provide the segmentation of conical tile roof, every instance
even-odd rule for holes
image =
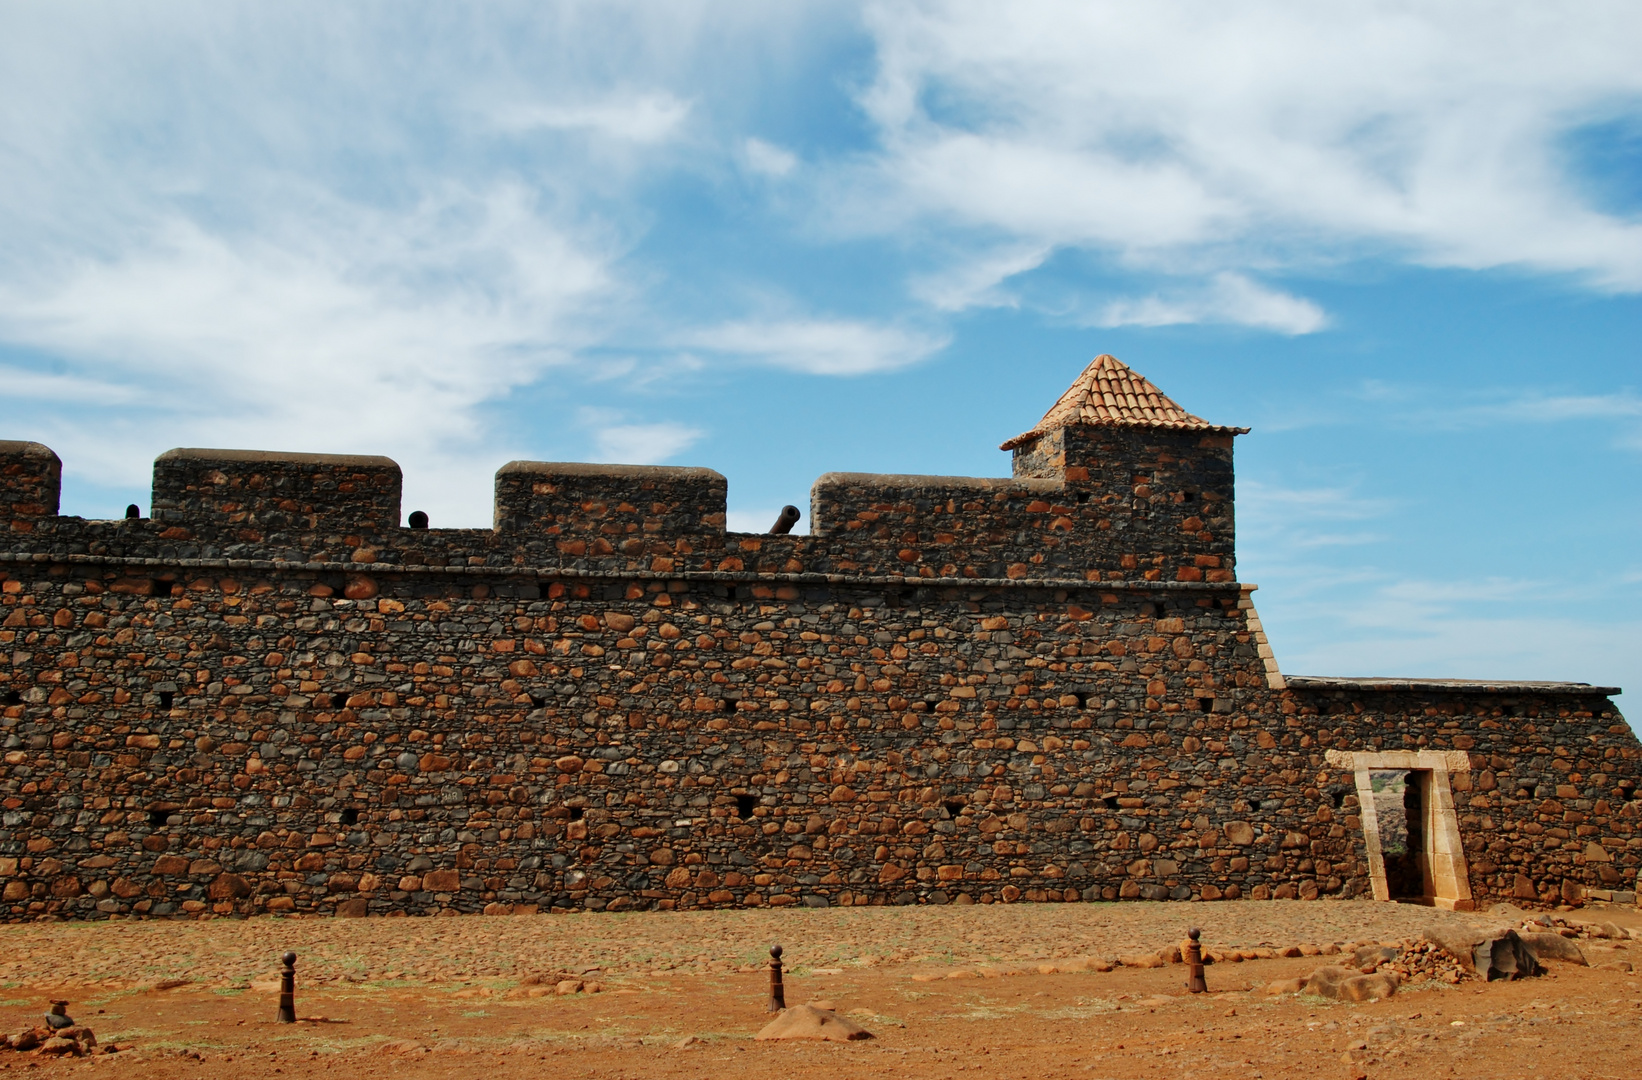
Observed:
[[[1183,409],[1148,380],[1112,356],[1103,354],[1094,359],[1033,429],[1004,442],[999,448],[1010,451],[1053,429],[1081,424],[1132,426],[1242,434],[1250,429],[1215,425]]]

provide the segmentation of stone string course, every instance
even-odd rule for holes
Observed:
[[[1017,449],[1015,480],[828,474],[812,494],[817,536],[726,534],[723,478],[709,471],[513,463],[499,471],[496,530],[401,529],[398,468],[385,459],[172,450],[156,463],[153,519],[97,522],[56,516],[57,458],[38,444],[0,443],[0,506],[10,517],[0,564],[0,918],[297,912],[353,915],[535,910],[1366,895],[1368,872],[1352,777],[1325,762],[1329,749],[1461,749],[1471,768],[1452,777],[1475,898],[1549,900],[1633,887],[1639,864],[1638,742],[1601,687],[1282,684],[1234,566],[1230,434],[1067,427]]]

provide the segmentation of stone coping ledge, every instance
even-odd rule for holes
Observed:
[[[1065,486],[1061,480],[1038,478],[1001,478],[935,475],[863,473],[854,472],[827,472],[818,477],[812,486],[812,490],[827,486],[833,486],[899,489],[943,489],[960,488],[984,491],[1008,491],[1061,492]]]
[[[175,448],[158,455],[155,462],[190,461],[212,462],[221,461],[252,463],[344,465],[399,469],[399,465],[391,458],[379,455],[336,454],[208,448]]]
[[[886,575],[860,575],[813,573],[762,573],[754,571],[697,571],[595,570],[561,567],[536,567],[512,565],[456,566],[409,565],[393,563],[305,562],[273,560],[134,557],[65,553],[0,552],[0,562],[153,568],[249,570],[428,576],[497,576],[559,579],[687,581],[835,585],[882,585],[923,588],[1060,589],[1094,591],[1204,593],[1240,592],[1254,587],[1233,581],[1213,583],[1166,581],[1090,581],[1085,579],[929,578]]]
[[[513,460],[502,465],[496,472],[496,476],[519,475],[604,477],[630,479],[654,478],[666,480],[699,479],[713,481],[724,481],[725,477],[714,469],[700,467],[662,466],[572,462],[544,462],[524,460]]]
[[[1324,677],[1286,675],[1287,686],[1297,690],[1344,690],[1390,692],[1510,693],[1592,696],[1614,696],[1622,693],[1621,688],[1598,686],[1586,683],[1553,681],[1500,681],[1453,679],[1383,678],[1379,677],[1361,678]]]

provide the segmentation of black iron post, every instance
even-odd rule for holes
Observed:
[[[1204,967],[1199,939],[1201,931],[1196,927],[1189,929],[1188,938],[1183,950],[1183,958],[1188,970],[1188,980],[1185,986],[1189,993],[1202,993],[1207,991]]]
[[[770,995],[767,1011],[773,1013],[781,1012],[785,1009],[783,975],[783,967],[781,957],[783,951],[781,945],[775,945],[770,950],[771,959],[769,964],[770,976]]]
[[[284,965],[281,977],[281,990],[277,1021],[281,1023],[296,1023],[296,1015],[294,1005],[294,982],[295,976],[294,967],[297,957],[295,953],[289,951],[283,954],[282,960]]]

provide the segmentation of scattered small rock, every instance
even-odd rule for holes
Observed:
[[[186,978],[166,977],[154,977],[141,980],[133,987],[139,992],[155,992],[169,990],[189,985],[191,980]]]

